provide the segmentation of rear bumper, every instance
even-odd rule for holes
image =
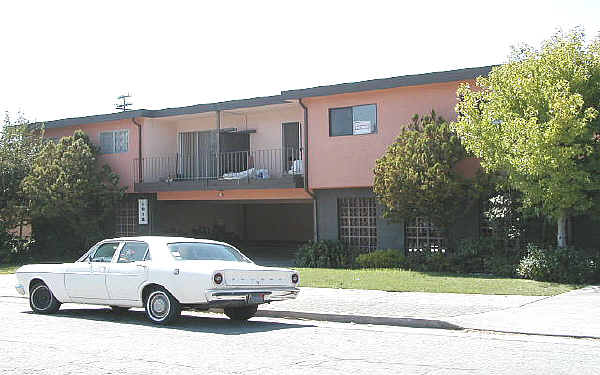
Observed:
[[[215,289],[207,290],[205,294],[207,302],[210,304],[218,304],[221,302],[232,302],[247,303],[250,294],[264,294],[264,302],[267,303],[274,301],[279,301],[291,299],[295,299],[300,291],[298,288],[290,287],[284,288],[241,289]]]

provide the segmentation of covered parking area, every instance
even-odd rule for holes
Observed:
[[[299,200],[258,200],[236,201],[158,200],[154,203],[152,232],[155,234],[185,236],[200,238],[213,238],[234,244],[242,249],[246,255],[259,264],[288,266],[292,265],[295,252],[301,244],[313,239],[313,201]]]

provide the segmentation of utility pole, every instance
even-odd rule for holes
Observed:
[[[124,112],[130,109],[128,107],[132,105],[132,103],[128,102],[127,103],[127,99],[131,97],[131,96],[129,93],[125,95],[121,95],[117,98],[120,102],[115,105],[116,109],[117,109]]]

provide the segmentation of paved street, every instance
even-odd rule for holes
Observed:
[[[403,373],[426,374],[486,374],[507,373],[595,374],[600,364],[600,340],[500,334],[432,329],[422,329],[263,318],[255,318],[244,324],[229,321],[219,314],[184,313],[183,319],[172,327],[156,327],[147,322],[141,309],[118,316],[106,308],[77,305],[64,305],[59,314],[51,316],[35,315],[30,312],[26,299],[7,296],[0,298],[1,331],[0,342],[0,374],[73,374],[86,373],[131,374],[163,373],[174,374],[293,374],[398,374]]]

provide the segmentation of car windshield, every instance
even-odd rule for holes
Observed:
[[[216,260],[229,261],[246,262],[250,263],[251,261],[233,247],[220,244],[195,242],[189,242],[185,243],[172,243],[168,245],[169,250],[172,256],[177,260]]]

